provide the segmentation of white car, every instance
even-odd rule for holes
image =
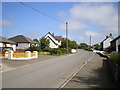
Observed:
[[[102,54],[104,51],[94,50],[93,51],[93,52]]]

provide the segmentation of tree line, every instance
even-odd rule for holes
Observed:
[[[91,46],[85,43],[76,44],[78,43],[75,41],[71,41],[69,38],[68,40],[68,47],[71,49],[82,49],[86,50],[91,51],[92,49],[93,48],[97,50],[101,47],[100,46],[99,44],[95,44]],[[48,48],[49,48],[50,41],[44,37],[42,37],[42,38],[38,40],[39,39],[32,39],[37,42],[38,42],[41,49]],[[61,44],[60,48],[66,48],[66,38],[62,38]]]

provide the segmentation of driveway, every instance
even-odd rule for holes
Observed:
[[[89,59],[93,56],[93,54],[92,52],[88,52],[83,50],[80,50],[75,54],[64,56],[62,56],[58,57],[43,61],[39,62],[35,64],[32,64],[28,66],[24,67],[9,71],[5,72],[3,72],[2,82],[3,86],[3,88],[58,88],[74,73]]]

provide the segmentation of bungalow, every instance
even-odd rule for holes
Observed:
[[[34,41],[29,38],[22,35],[17,35],[19,36],[16,36],[8,39],[15,42],[16,44],[16,49],[27,49],[33,45],[38,46],[38,43]]]
[[[0,47],[12,47],[15,52],[16,50],[16,43],[12,41],[0,36]]]
[[[50,43],[50,46],[48,47],[53,48],[59,48],[60,45],[61,47],[61,44],[62,36],[54,36],[54,34],[51,34],[49,31],[44,37],[48,39],[49,39]]]
[[[113,39],[112,34],[108,35],[110,36],[106,36],[106,37],[100,44],[100,46],[101,50],[105,50],[110,47],[111,43],[110,43],[114,38]]]
[[[115,38],[115,39],[111,41],[111,47],[113,51],[120,52],[120,34],[119,36]]]

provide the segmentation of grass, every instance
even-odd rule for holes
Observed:
[[[38,52],[38,55],[50,55],[50,53],[48,52]]]
[[[38,52],[38,55],[52,55],[48,52]],[[59,54],[54,54],[51,56],[58,56],[71,54],[72,53],[65,54],[67,53],[63,53]]]

